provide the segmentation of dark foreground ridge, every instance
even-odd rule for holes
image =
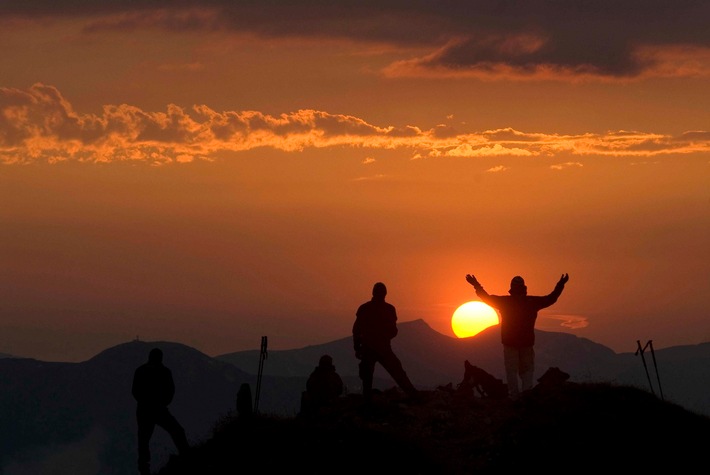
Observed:
[[[654,473],[680,473],[708,466],[706,451],[710,441],[710,418],[696,414],[638,388],[598,383],[590,384],[565,383],[554,387],[536,387],[517,401],[487,398],[446,388],[423,392],[421,400],[411,401],[396,389],[376,394],[371,405],[365,406],[358,395],[342,397],[337,406],[313,418],[295,417],[289,418],[260,415],[250,417],[228,416],[218,422],[210,439],[192,449],[188,456],[173,458],[159,471],[160,475],[259,473],[357,474],[368,473],[447,474],[477,474],[510,473],[514,470],[542,470],[548,473],[607,471],[615,469]]]

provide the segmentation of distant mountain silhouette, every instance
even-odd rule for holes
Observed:
[[[499,377],[503,375],[502,349],[497,326],[491,327],[476,336],[462,339],[444,335],[434,330],[422,319],[399,323],[399,334],[391,343],[414,382],[425,388],[460,380],[463,374],[463,361],[467,359]],[[590,379],[607,377],[616,355],[611,349],[588,340],[564,333],[550,333],[537,331],[536,359],[538,368],[545,368],[549,366],[562,366],[578,378]],[[351,336],[327,343],[290,350],[273,350],[269,352],[267,372],[271,376],[303,376],[309,373],[322,354],[330,354],[341,375],[357,376],[357,361],[354,355]],[[245,370],[256,361],[259,352],[251,350],[220,355],[216,357]],[[391,379],[382,371],[378,374],[390,385]]]
[[[83,363],[50,363],[29,359],[0,359],[0,473],[71,473],[132,474],[136,472],[136,442],[135,403],[131,394],[133,371],[144,362],[151,348],[160,347],[165,355],[165,364],[172,369],[176,386],[176,394],[170,410],[185,427],[189,439],[196,441],[206,436],[216,420],[235,409],[237,391],[242,383],[254,384],[256,378],[228,364],[210,357],[192,348],[178,343],[133,341],[110,348]],[[264,406],[278,412],[280,403],[274,395],[299,390],[301,384],[293,383],[293,390],[284,378],[279,378],[274,384],[270,378],[264,378]],[[174,448],[168,436],[157,428],[153,440],[156,466],[165,461]],[[81,452],[81,459],[66,460],[56,454],[66,450]]]
[[[492,326],[475,336],[461,339],[444,335],[434,330],[422,319],[398,323],[399,334],[392,342],[393,348],[401,360],[405,369],[415,385],[423,389],[431,389],[450,382],[456,384],[462,380],[465,360],[504,380],[504,372],[499,326]],[[571,380],[577,382],[609,382],[639,387],[660,394],[650,353],[646,352],[645,358],[653,386],[649,386],[642,359],[632,353],[616,353],[608,347],[567,333],[536,330],[536,379],[549,367],[560,367],[571,375]],[[710,342],[701,344],[654,350],[664,398],[699,413],[710,415]],[[326,343],[288,350],[271,350],[263,373],[273,376],[306,378],[322,354],[329,354],[351,393],[360,391],[359,381],[351,336]],[[250,350],[220,355],[216,357],[248,372],[258,363],[258,351]],[[375,371],[376,387],[386,389],[395,385],[390,376],[378,366]]]
[[[677,405],[662,401],[642,389],[599,383],[563,383],[559,385],[538,387],[524,394],[521,401],[480,398],[455,391],[435,390],[422,394],[423,400],[410,404],[395,392],[378,395],[370,406],[363,406],[359,396],[344,397],[336,408],[319,418],[278,418],[262,417],[248,421],[233,418],[221,421],[210,440],[194,448],[190,456],[171,459],[158,475],[190,475],[244,473],[305,473],[317,475],[377,473],[409,473],[423,475],[458,475],[516,473],[689,473],[701,470],[707,463],[705,451],[710,439],[710,418],[691,413]]]
[[[7,475],[34,473],[110,474],[115,475],[134,474],[136,469],[135,404],[130,393],[133,370],[145,361],[151,348],[160,347],[165,355],[165,364],[172,369],[177,389],[171,411],[184,426],[192,443],[198,443],[208,437],[216,421],[234,414],[237,391],[243,383],[249,384],[254,392],[259,363],[259,350],[247,351],[211,357],[191,347],[177,343],[132,341],[108,349],[82,363],[56,363],[23,358],[1,358],[0,366],[0,473]],[[399,335],[393,341],[393,346],[413,382],[422,389],[429,390],[451,383],[454,388],[462,379],[466,360],[499,378],[504,375],[498,327],[492,327],[478,335],[464,339],[449,337],[433,330],[422,320],[399,323]],[[660,395],[650,354],[646,358],[653,385],[651,389],[640,357],[630,353],[617,354],[607,347],[570,334],[537,331],[537,378],[549,367],[558,367],[571,375],[570,381],[578,383],[604,382],[634,387],[651,396]],[[259,408],[260,414],[289,418],[297,415],[306,380],[323,354],[330,354],[338,372],[346,383],[348,398],[361,394],[350,335],[332,342],[290,350],[270,350],[265,361]],[[655,352],[665,401],[678,404],[691,411],[710,416],[710,343],[661,349]],[[167,434],[158,429],[152,440],[155,468],[168,459],[174,448]],[[395,386],[387,374],[377,367],[375,387],[386,392]]]

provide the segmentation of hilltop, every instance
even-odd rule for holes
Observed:
[[[423,401],[409,404],[395,388],[379,394],[371,406],[364,406],[357,396],[352,395],[342,398],[338,406],[317,418],[260,416],[249,418],[232,415],[221,420],[210,439],[195,447],[188,457],[173,457],[158,475],[202,475],[239,473],[245,470],[266,473],[354,474],[358,473],[465,474],[508,473],[514,470],[542,470],[548,473],[618,469],[675,473],[705,465],[705,449],[710,441],[710,418],[690,412],[640,389],[603,383],[565,383],[553,388],[536,387],[519,401],[489,399],[445,388],[425,392]]]
[[[642,357],[633,352],[618,353],[599,343],[567,333],[535,330],[536,338],[535,352],[536,372],[538,376],[551,367],[558,367],[570,374],[570,382],[606,382],[648,389],[662,395],[662,399],[680,404],[687,409],[710,416],[710,343],[665,348],[655,351],[654,362],[648,352],[645,357],[648,370],[646,374]],[[421,389],[433,389],[443,384],[460,382],[464,372],[464,361],[468,360],[500,379],[505,379],[499,326],[493,326],[472,337],[464,338],[450,337],[436,332],[423,319],[399,323],[399,335],[392,342],[393,349],[401,360],[411,380]],[[306,379],[322,354],[329,354],[351,392],[359,392],[360,381],[357,373],[358,363],[352,350],[352,337],[297,349],[269,351],[264,372],[270,376]],[[218,360],[227,362],[247,372],[255,370],[259,355],[258,349],[216,356]],[[378,364],[375,371],[376,385],[383,389],[393,386],[395,382]],[[298,392],[289,407],[283,405],[293,413],[298,407]],[[663,382],[661,389],[657,383],[657,376]],[[629,347],[633,351],[636,342],[630,342]]]
[[[497,328],[460,340],[434,332],[423,320],[402,322],[393,346],[416,386],[431,396],[422,406],[409,406],[388,391],[395,384],[377,365],[375,387],[384,393],[375,413],[362,413],[358,408],[361,389],[350,337],[298,349],[268,351],[259,398],[259,426],[248,428],[232,424],[237,392],[243,383],[250,384],[255,393],[259,351],[240,352],[214,357],[181,343],[162,341],[130,341],[107,349],[81,363],[46,362],[24,358],[0,358],[0,425],[5,429],[0,436],[0,472],[5,474],[52,473],[129,475],[135,473],[135,403],[130,393],[133,370],[145,361],[151,348],[158,346],[164,351],[166,364],[173,370],[177,391],[171,410],[185,428],[192,445],[199,446],[213,438],[216,420],[221,428],[262,442],[274,452],[221,438],[243,465],[262,458],[270,463],[281,454],[300,461],[295,449],[288,449],[289,440],[297,439],[311,453],[322,453],[318,446],[332,447],[331,440],[345,440],[333,457],[342,468],[357,465],[351,458],[370,460],[372,451],[395,444],[401,453],[415,453],[411,473],[419,473],[432,460],[422,458],[430,445],[460,455],[452,461],[481,456],[482,448],[533,436],[517,434],[523,421],[537,421],[537,414],[550,414],[544,428],[530,422],[530,430],[545,434],[545,427],[553,425],[571,439],[556,440],[557,434],[547,436],[548,446],[541,446],[536,438],[523,444],[538,448],[537,457],[552,450],[556,457],[565,456],[559,448],[571,446],[575,457],[587,455],[588,431],[610,430],[613,443],[624,447],[638,439],[654,450],[635,445],[636,454],[654,457],[674,452],[654,446],[653,437],[665,437],[663,426],[650,424],[659,418],[656,407],[650,408],[639,401],[673,402],[688,411],[710,417],[710,343],[661,349],[655,352],[663,391],[651,388],[640,357],[631,353],[617,354],[603,345],[565,333],[537,332],[536,374],[541,375],[547,368],[558,367],[570,374],[569,380],[595,393],[582,397],[590,406],[585,408],[572,394],[561,395],[562,403],[537,406],[539,410],[522,412],[520,407],[506,405],[505,401],[465,400],[435,389],[462,381],[466,359],[500,379],[504,370]],[[313,426],[297,417],[301,392],[320,355],[330,353],[347,387],[337,425]],[[632,421],[628,418],[637,410],[629,406],[627,414],[616,414],[627,402],[606,402],[600,389],[606,383],[612,388],[635,388],[638,406],[647,408]],[[157,430],[153,438],[154,470],[166,465],[174,448],[165,431]],[[356,440],[372,441],[358,456],[351,451]],[[668,425],[681,441],[689,433],[682,425]],[[652,383],[656,383],[655,364],[647,357]],[[682,455],[683,451],[674,438],[666,445]],[[579,408],[580,414],[561,412],[561,408]],[[570,419],[557,422],[558,412]],[[392,471],[400,473],[401,459]],[[598,415],[596,404],[607,411]],[[387,459],[386,451],[376,457]],[[611,448],[596,449],[606,454]]]

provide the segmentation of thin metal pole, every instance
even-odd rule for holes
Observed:
[[[642,348],[641,345],[640,340],[637,340],[638,349],[637,350],[635,354],[635,355],[639,355],[640,354],[642,359],[645,371],[652,393],[655,395],[655,393],[648,370],[646,362],[644,356],[643,352],[644,354],[645,347]]]
[[[652,343],[652,340],[649,340],[648,344],[651,350],[651,353],[657,378],[661,400],[664,400],[660,379],[658,368]]]
[[[258,374],[257,377],[257,382],[254,407],[254,412],[258,413],[259,400],[260,394],[264,360],[267,358],[267,337],[262,335],[261,339],[261,343]]]

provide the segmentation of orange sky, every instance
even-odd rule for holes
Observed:
[[[475,297],[464,276],[473,272],[491,293],[506,293],[511,276],[524,275],[532,294],[548,293],[564,271],[571,279],[559,303],[541,314],[538,329],[575,333],[622,352],[635,350],[636,340],[653,339],[655,348],[710,341],[710,185],[710,35],[700,18],[708,18],[710,6],[683,1],[640,10],[638,1],[598,2],[594,11],[569,1],[565,12],[546,10],[546,2],[524,2],[450,2],[439,8],[395,2],[356,2],[316,7],[310,2],[237,2],[183,2],[169,11],[118,1],[108,5],[74,1],[0,7],[0,221],[0,352],[51,360],[80,361],[111,345],[135,338],[184,342],[212,355],[257,347],[265,334],[273,348],[293,348],[349,336],[356,307],[369,298],[373,282],[384,280],[402,321],[424,318],[434,329],[451,336],[450,319],[455,307]]]

